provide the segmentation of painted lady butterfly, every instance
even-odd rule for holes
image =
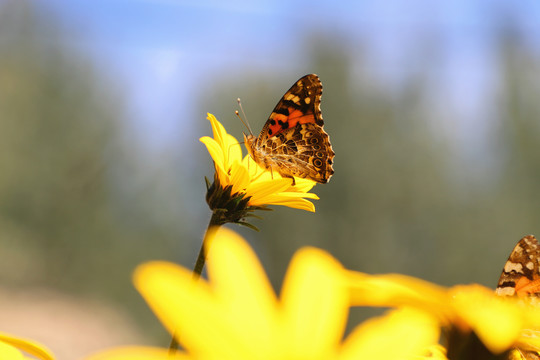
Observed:
[[[505,264],[496,289],[496,294],[503,296],[519,296],[529,297],[535,300],[540,297],[540,246],[536,238],[532,234],[522,238],[514,248]],[[535,351],[516,349],[524,360],[536,360],[540,359],[539,353]]]
[[[498,295],[509,296],[515,295],[520,296],[540,297],[540,246],[533,235],[529,235],[522,238],[515,247],[509,257],[505,264],[497,286],[496,292]]]
[[[258,137],[244,134],[244,140],[248,151],[252,159],[263,168],[271,171],[276,171],[282,176],[293,180],[292,184],[295,184],[294,177],[306,178],[321,183],[327,183],[334,172],[332,165],[335,154],[330,143],[328,134],[323,129],[324,124],[320,108],[322,85],[317,75],[310,74],[301,78],[285,93],[272,112]]]

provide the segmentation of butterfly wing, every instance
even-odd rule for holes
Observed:
[[[330,143],[328,134],[323,129],[324,122],[322,118],[320,106],[322,91],[322,85],[317,75],[310,74],[301,78],[288,90],[275,107],[257,140],[256,151],[264,155],[264,166],[277,171],[284,177],[295,177],[307,178],[322,183],[327,183],[334,172],[332,167],[335,154]]]
[[[496,289],[497,295],[511,296],[516,295],[521,296],[540,297],[540,247],[536,238],[532,234],[522,238],[516,245],[505,264]]]
[[[317,75],[313,74],[309,74],[299,79],[284,95],[277,104],[268,119],[259,136],[259,141],[266,141],[266,139],[274,136],[281,132],[294,127],[299,124],[314,123],[322,127],[324,124],[321,113],[320,106],[322,91],[322,85]]]
[[[302,178],[307,178],[320,183],[327,183],[334,172],[332,168],[334,153],[330,144],[328,135],[319,127],[315,124],[311,123],[297,125],[293,128],[282,131],[265,142],[261,147],[263,152],[267,154],[267,158],[272,168],[276,170],[284,177],[290,177],[294,176]]]
[[[536,303],[536,298],[540,297],[540,279],[540,247],[536,238],[532,234],[522,238],[514,248],[505,264],[496,289],[496,294],[503,296],[524,296],[530,298],[532,303]],[[539,352],[535,349],[513,348],[512,353],[518,358],[528,360],[540,360]],[[514,358],[513,355],[508,358]]]

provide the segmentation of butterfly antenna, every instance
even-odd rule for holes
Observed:
[[[242,113],[242,115],[246,120],[245,122],[239,114],[238,110],[234,111],[237,116],[246,127],[251,135],[253,135],[253,133],[249,125],[249,123],[246,116],[242,106],[240,98],[238,98],[237,101],[240,109]]]

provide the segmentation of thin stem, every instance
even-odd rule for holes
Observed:
[[[193,280],[197,282],[203,271],[206,260],[206,253],[209,249],[206,249],[208,240],[209,234],[210,229],[215,226],[221,226],[223,223],[220,214],[213,212],[207,228],[204,235],[202,243],[197,260],[194,267],[193,274]],[[176,338],[176,334],[173,334],[169,348],[169,355],[174,355],[179,348],[179,344]]]
[[[204,236],[202,244],[199,253],[193,272],[193,279],[196,280],[201,276],[206,260],[206,252],[208,251],[207,246],[208,238],[210,229],[215,226],[220,226],[223,224],[221,215],[215,212],[213,212]]]

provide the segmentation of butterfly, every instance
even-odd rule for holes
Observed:
[[[503,296],[512,296],[527,297],[533,300],[540,297],[540,246],[536,238],[532,234],[522,238],[514,248],[505,264],[496,289],[496,294]],[[535,351],[516,348],[514,350],[520,355],[522,359],[531,360],[536,360],[540,359],[539,353]]]
[[[320,107],[322,91],[322,84],[317,75],[309,74],[299,79],[283,96],[273,110],[258,137],[244,134],[244,141],[249,154],[254,161],[262,167],[272,172],[275,171],[283,177],[292,179],[292,185],[296,185],[294,177],[305,178],[321,183],[327,183],[334,172],[332,165],[335,154],[330,143],[329,137],[323,128],[324,124]]]
[[[540,246],[536,238],[532,234],[522,238],[514,248],[505,264],[496,289],[497,295],[510,296],[516,295],[519,296],[540,297]]]

